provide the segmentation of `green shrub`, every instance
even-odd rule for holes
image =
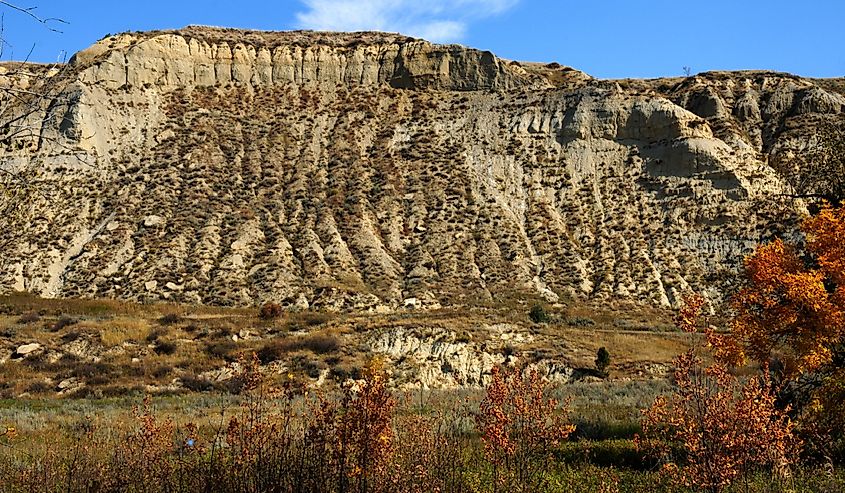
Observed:
[[[330,374],[335,381],[342,382],[346,381],[347,379],[360,380],[363,376],[363,370],[360,366],[350,365],[338,365],[340,366],[335,366],[330,369]]]
[[[181,321],[181,317],[177,314],[173,313],[170,313],[163,316],[158,319],[158,323],[161,325],[173,325],[178,323]]]
[[[75,377],[90,382],[95,380],[99,381],[105,379],[109,379],[116,378],[119,374],[118,369],[112,364],[101,362],[83,362],[78,364],[72,369],[68,375],[68,377]]]
[[[150,343],[156,342],[159,338],[165,335],[165,331],[160,329],[157,329],[153,331],[146,337],[146,341]]]
[[[67,343],[72,342],[78,339],[82,335],[80,332],[76,331],[72,331],[62,335],[61,339],[63,343]]]
[[[595,321],[590,318],[586,317],[573,317],[567,320],[567,324],[574,327],[590,327],[595,325]]]
[[[195,375],[186,375],[179,378],[183,386],[190,391],[199,392],[204,392],[212,390],[214,387],[214,383],[204,378],[199,377]]]
[[[172,366],[168,365],[160,365],[154,369],[151,375],[157,379],[161,379],[169,375],[173,370]]]
[[[584,440],[563,443],[558,452],[558,457],[561,461],[574,464],[585,463],[605,467],[612,467],[639,470],[647,470],[655,467],[655,462],[645,457],[643,453],[639,451],[634,441],[625,439],[611,439],[609,440]]]
[[[267,364],[280,359],[291,350],[291,345],[284,340],[274,340],[267,343],[256,352],[256,355],[262,364]]]
[[[176,343],[168,341],[158,341],[154,348],[154,352],[159,355],[171,355],[175,353],[177,349]]]
[[[237,344],[229,339],[225,339],[217,342],[212,342],[207,344],[205,350],[209,355],[229,361],[233,361],[237,358],[233,354],[237,348]]]
[[[546,311],[542,305],[536,304],[530,309],[528,316],[530,320],[534,323],[546,323],[549,321],[549,317]]]
[[[19,324],[24,325],[37,322],[42,318],[38,313],[31,312],[21,315],[17,322]]]
[[[340,346],[340,341],[336,336],[328,334],[316,334],[303,337],[295,337],[276,339],[269,342],[257,351],[256,355],[263,364],[282,359],[282,357],[288,353],[303,350],[307,350],[317,354],[325,354],[332,353],[338,350]]]
[[[77,324],[78,320],[68,317],[61,317],[51,328],[51,332],[58,332],[67,327]]]
[[[333,315],[327,313],[319,312],[305,312],[300,315],[300,317],[303,323],[308,327],[313,327],[324,324],[332,319]]]
[[[340,342],[337,337],[329,334],[318,334],[306,337],[302,342],[303,347],[317,354],[326,354],[334,352],[338,350],[340,346]]]
[[[608,416],[597,417],[580,415],[573,418],[572,421],[576,426],[576,430],[573,436],[579,439],[592,440],[633,439],[635,435],[642,433],[642,428],[639,422],[631,419],[614,419]]]
[[[27,387],[26,391],[31,394],[43,394],[49,392],[53,390],[51,385],[46,382],[42,380],[38,380],[33,382]]]

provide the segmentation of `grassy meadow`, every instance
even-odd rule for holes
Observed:
[[[508,307],[378,315],[302,312],[261,319],[257,310],[138,304],[99,300],[43,300],[22,294],[1,299],[0,336],[11,352],[0,365],[0,474],[2,491],[274,492],[391,491],[492,492],[521,491],[600,492],[696,491],[679,484],[660,461],[637,443],[643,409],[673,390],[670,379],[649,374],[642,369],[667,364],[694,340],[672,328],[671,315],[578,307],[548,307],[548,320],[537,325],[526,319],[530,303]],[[515,352],[528,359],[553,355],[577,367],[592,367],[597,347],[609,347],[613,359],[606,375],[587,371],[589,377],[569,384],[505,388],[504,405],[515,414],[499,416],[488,405],[490,388],[443,390],[387,386],[391,363],[359,343],[371,330],[416,324],[443,324],[456,330],[459,339],[492,345],[479,321],[519,325],[535,337],[517,345],[510,341],[501,351]],[[842,491],[845,486],[843,471],[807,464],[783,476],[764,470],[748,472],[725,491]],[[13,350],[18,343],[39,343],[39,352],[19,358]],[[551,422],[575,426],[555,436]],[[507,428],[505,441],[495,445],[488,439]],[[225,379],[210,378],[222,367],[232,369]],[[532,411],[550,403],[547,414]]]

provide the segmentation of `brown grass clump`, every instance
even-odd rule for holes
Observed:
[[[259,310],[259,316],[261,319],[268,320],[277,318],[281,316],[283,312],[283,310],[280,304],[273,302],[267,302],[262,305]]]

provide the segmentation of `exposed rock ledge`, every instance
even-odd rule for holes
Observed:
[[[524,69],[504,63],[491,53],[456,45],[436,45],[426,41],[403,36],[378,33],[354,33],[328,36],[324,33],[299,31],[282,33],[232,30],[203,27],[190,27],[177,32],[163,31],[140,34],[122,34],[108,37],[74,56],[70,63],[84,69],[80,77],[84,83],[104,84],[110,88],[155,86],[159,89],[190,86],[214,86],[235,83],[257,86],[281,85],[286,83],[326,85],[353,85],[374,86],[386,83],[397,88],[428,88],[446,90],[505,90],[527,85],[530,79]]]

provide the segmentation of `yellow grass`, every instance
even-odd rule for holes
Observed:
[[[121,317],[106,321],[86,322],[79,327],[94,329],[98,331],[103,345],[107,347],[113,347],[121,344],[125,342],[141,342],[145,340],[152,330],[150,323],[146,319],[128,318]]]

